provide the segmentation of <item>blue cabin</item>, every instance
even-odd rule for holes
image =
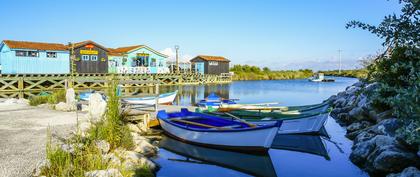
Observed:
[[[68,47],[62,44],[33,42],[20,41],[4,40],[0,45],[0,73],[3,74],[66,74],[70,73],[70,56],[69,52]]]

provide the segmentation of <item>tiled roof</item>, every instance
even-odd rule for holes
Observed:
[[[200,58],[207,61],[220,61],[229,62],[231,61],[225,58],[226,57],[216,56],[212,56],[202,55],[198,55],[198,56],[192,59],[193,60],[197,58]]]
[[[134,46],[120,47],[121,48],[112,49],[114,52],[119,53],[126,53],[130,51],[138,48],[143,47],[143,45],[136,45]]]
[[[83,46],[87,44],[93,44],[100,48],[104,49],[104,50],[108,51],[108,48],[105,47],[95,42],[90,40],[85,40],[87,41],[76,42],[78,43],[73,43],[75,48],[77,48],[81,46]],[[67,46],[70,47],[72,46]]]
[[[5,40],[3,41],[9,48],[14,49],[25,49],[44,50],[48,50],[63,51],[67,51],[68,49],[66,45],[55,43],[49,43],[35,42],[21,41]]]

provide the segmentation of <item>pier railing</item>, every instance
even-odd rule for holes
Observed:
[[[232,81],[231,77],[222,75],[191,74],[177,74],[171,73],[169,74],[81,74],[69,75],[65,74],[23,75],[0,75],[0,97],[21,97],[21,94],[29,96],[36,92],[45,91],[52,91],[71,87],[77,90],[90,89],[102,89],[107,87],[107,82],[111,77],[127,82],[122,86],[125,88],[132,88],[150,86],[156,85],[154,83],[161,85],[180,85],[197,84],[220,83],[228,83]],[[129,82],[131,81],[146,81],[144,82]]]

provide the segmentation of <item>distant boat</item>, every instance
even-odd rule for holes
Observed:
[[[92,94],[97,93],[101,94],[104,100],[106,99],[106,96],[102,93],[98,92],[94,90],[89,90],[91,91],[80,92],[79,95],[79,99],[83,101],[89,101],[89,98]]]
[[[229,105],[236,104],[237,99],[227,99],[223,98],[212,92],[212,93],[208,94],[210,95],[204,99],[199,101],[200,102],[196,104],[200,107],[207,108],[211,107],[212,108],[219,108],[221,104],[227,104]]]
[[[129,98],[123,98],[122,101],[129,104],[149,105],[155,105],[156,103],[156,97],[152,96],[147,97]],[[158,100],[158,104],[172,104],[174,101],[178,92],[178,90],[175,90],[177,91],[161,94],[160,93]]]
[[[258,154],[243,153],[239,152],[223,150],[194,145],[182,142],[169,137],[164,137],[159,144],[160,147],[167,150],[180,155],[185,156],[185,159],[178,158],[176,159],[172,158],[168,160],[179,161],[189,163],[204,163],[217,165],[222,167],[231,169],[254,176],[263,177],[275,177],[277,176],[271,159],[268,153]]]
[[[247,122],[235,120],[229,120],[215,116],[206,114],[191,112],[184,108],[179,112],[167,113],[163,110],[158,112],[157,117],[161,126],[165,133],[178,139],[192,143],[205,146],[209,146],[217,148],[257,152],[266,151],[270,146],[282,123],[281,121],[275,121],[271,123],[266,123],[261,125],[257,124],[252,124]]]
[[[315,75],[307,79],[310,81],[315,82],[333,82],[336,80],[332,79],[328,79],[324,77],[324,73],[315,73],[317,74],[313,74]]]

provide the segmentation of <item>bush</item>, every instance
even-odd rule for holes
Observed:
[[[272,71],[268,68],[266,67],[261,70],[259,67],[246,65],[235,65],[229,70],[235,73],[232,79],[235,80],[275,80],[294,79],[298,79],[307,78],[313,75],[313,74],[312,70],[303,70],[291,71],[293,70],[287,71]]]
[[[36,106],[42,104],[47,104],[45,103],[52,104],[56,104],[60,102],[64,102],[66,99],[66,91],[64,90],[58,90],[49,95],[45,95],[31,96],[29,99],[29,104],[32,106]]]

